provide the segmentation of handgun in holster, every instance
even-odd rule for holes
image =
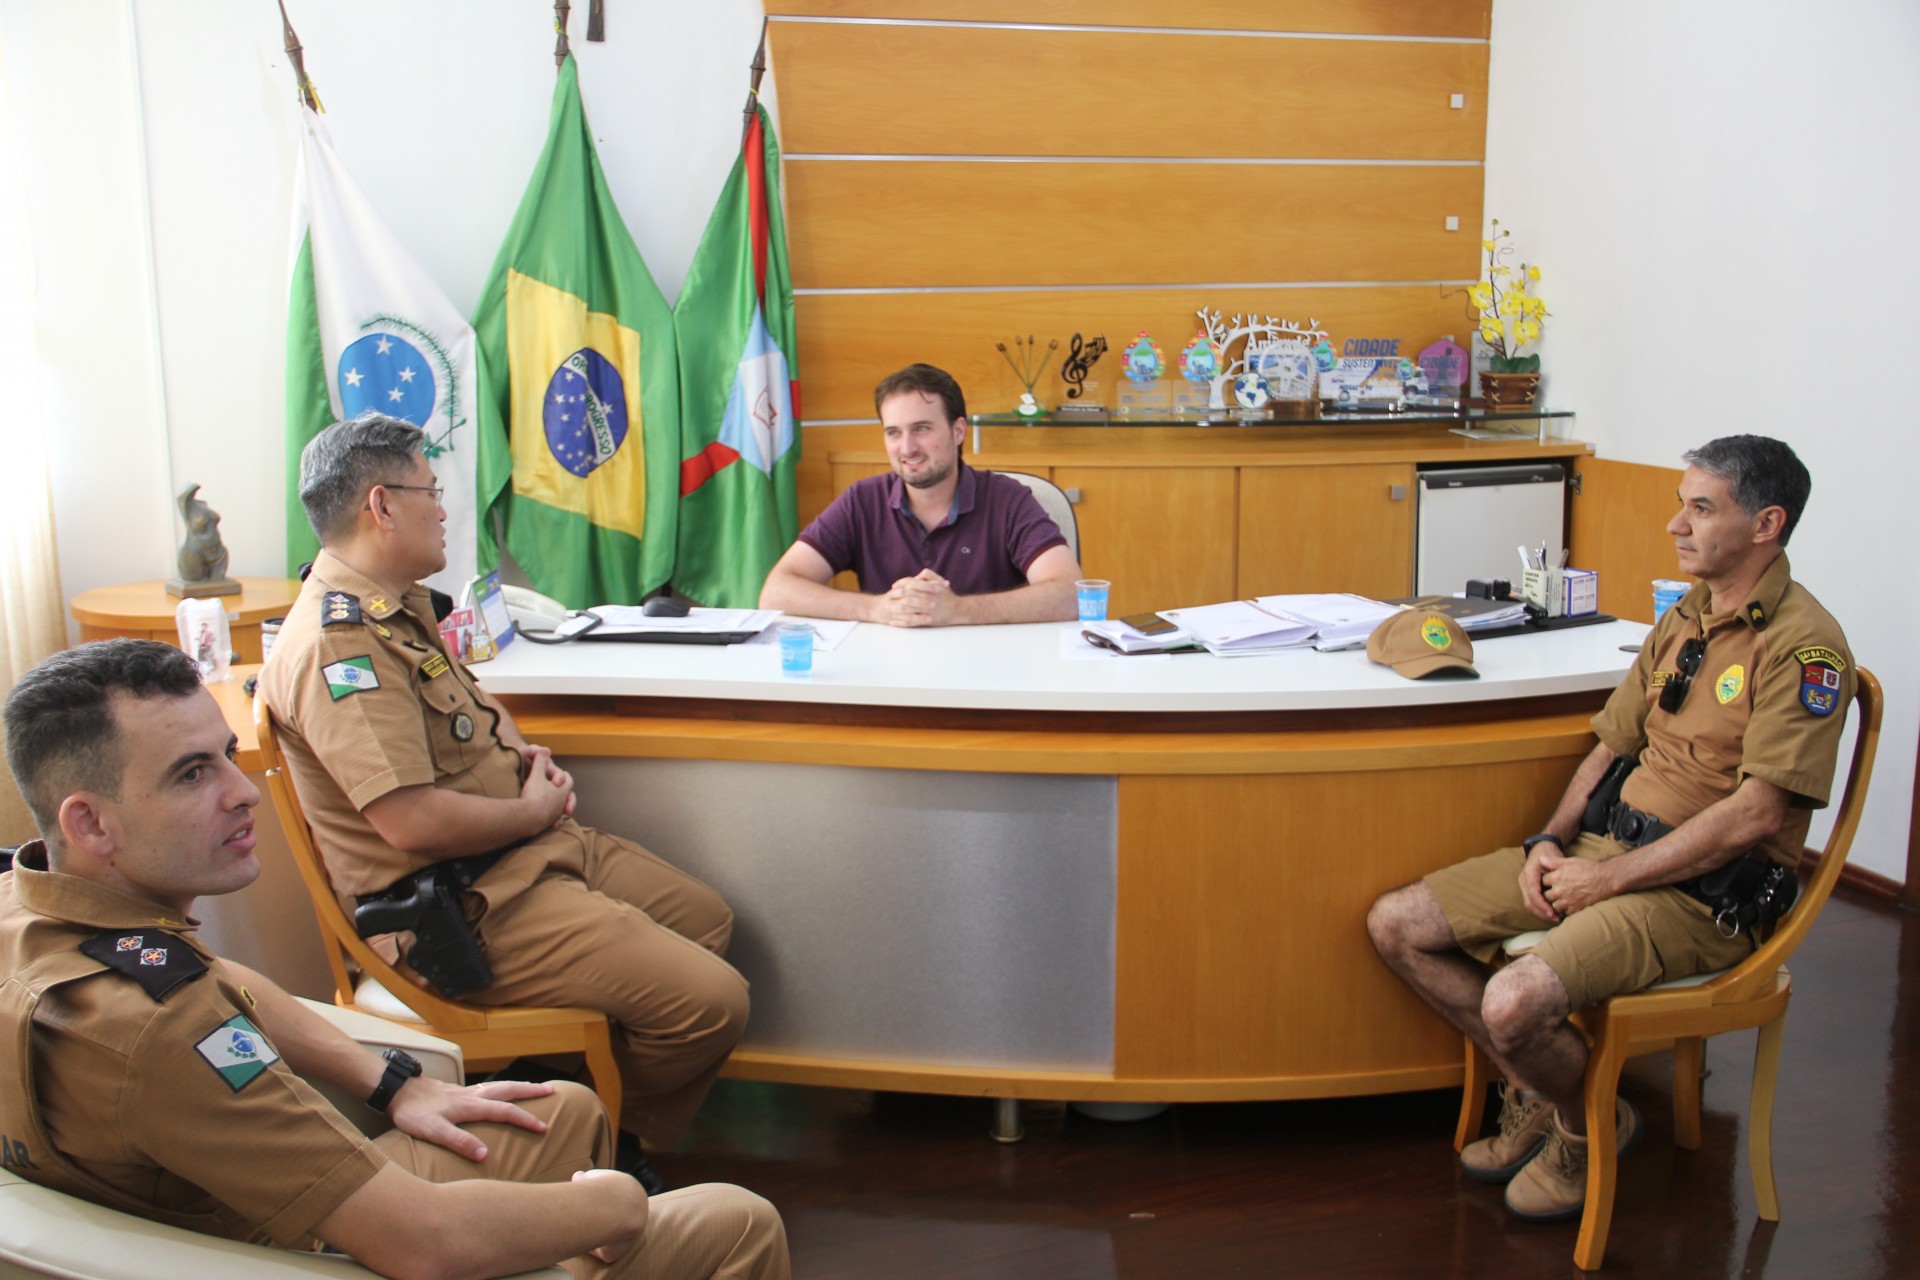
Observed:
[[[1623,788],[1627,777],[1639,763],[1636,756],[1622,755],[1615,757],[1600,780],[1590,793],[1581,823],[1581,831],[1605,835],[1610,829],[1614,812],[1621,801]]]
[[[354,916],[356,931],[364,938],[404,931],[413,932],[416,941],[404,954],[404,961],[441,994],[452,999],[493,982],[492,970],[462,908],[461,894],[479,875],[463,859],[440,863],[401,879],[384,892],[359,898]]]

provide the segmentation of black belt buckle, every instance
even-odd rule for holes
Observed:
[[[1614,838],[1631,847],[1638,847],[1648,824],[1648,816],[1623,803],[1616,808],[1608,833]]]

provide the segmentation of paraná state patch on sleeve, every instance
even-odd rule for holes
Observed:
[[[81,952],[138,983],[155,1002],[162,1001],[175,988],[204,974],[208,970],[205,961],[178,936],[158,930],[108,930],[79,944]]]
[[[327,682],[330,695],[336,701],[351,694],[380,687],[380,682],[374,670],[371,655],[360,655],[322,666],[322,673]]]
[[[236,1014],[202,1038],[195,1046],[197,1052],[234,1092],[238,1092],[266,1071],[280,1056],[258,1029],[243,1015]]]

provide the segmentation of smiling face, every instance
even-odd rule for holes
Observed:
[[[1777,529],[1779,508],[1773,507],[1750,515],[1733,500],[1730,481],[1691,466],[1683,474],[1678,491],[1681,507],[1666,528],[1674,537],[1680,572],[1712,584],[1737,577],[1761,558],[1771,559],[1777,539],[1763,536],[1770,526]]]
[[[225,894],[249,885],[259,874],[252,810],[261,794],[232,760],[236,742],[216,701],[203,689],[186,696],[139,698],[119,693],[110,703],[124,761],[118,798],[91,796],[109,852],[96,879],[120,891],[167,905],[185,916],[196,896]]]
[[[926,392],[905,390],[887,398],[881,405],[883,436],[889,460],[894,470],[908,486],[919,489],[934,488],[955,474],[966,427],[965,418],[948,421],[941,398]]]

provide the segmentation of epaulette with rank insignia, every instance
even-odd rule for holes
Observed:
[[[80,944],[79,949],[89,957],[135,980],[155,1002],[161,1002],[175,988],[207,973],[207,965],[194,950],[176,935],[152,930],[112,930],[97,935]]]
[[[363,621],[360,600],[349,592],[331,591],[323,595],[321,605],[322,627],[341,625],[358,625]]]

